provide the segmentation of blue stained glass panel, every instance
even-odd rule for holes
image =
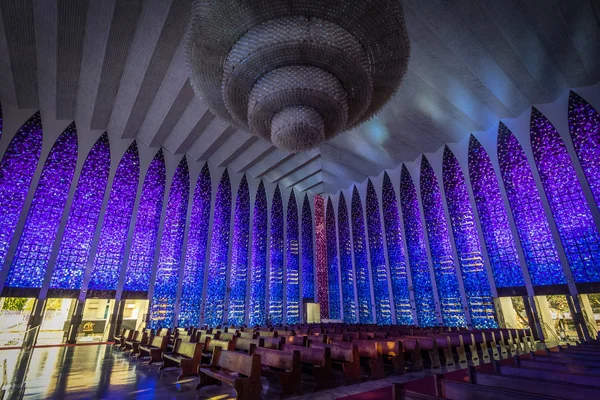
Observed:
[[[327,252],[328,274],[329,302],[329,319],[341,319],[340,295],[339,282],[339,271],[336,221],[333,204],[330,197],[328,198],[326,216],[326,234]]]
[[[270,291],[269,312],[270,324],[283,324],[283,203],[281,193],[278,185],[274,193],[271,210],[270,245],[270,272],[269,287]]]
[[[537,286],[566,283],[563,271],[542,203],[526,156],[521,146],[516,138],[504,124],[500,123],[498,133],[498,156],[501,174],[504,185],[522,247],[533,286]]]
[[[371,292],[366,238],[365,235],[364,218],[361,198],[355,185],[353,189],[351,208],[353,243],[358,303],[359,323],[373,323]]]
[[[301,252],[302,258],[302,298],[315,298],[314,281],[314,270],[313,237],[312,212],[309,199],[307,194],[305,194],[302,209],[302,221],[301,225],[302,243],[302,248]]]
[[[268,225],[267,216],[267,197],[265,188],[262,179],[258,188],[254,205],[252,241],[252,256],[250,290],[250,303],[249,322],[250,326],[261,325],[266,324],[266,277],[267,247],[267,229]]]
[[[379,203],[375,188],[371,180],[369,178],[367,186],[366,206],[367,216],[367,222],[371,262],[371,268],[375,301],[376,320],[377,324],[392,324],[392,317],[390,297],[388,285],[388,276],[386,264],[384,240],[382,232],[381,220]]]
[[[38,112],[22,125],[10,143],[0,163],[0,270],[4,264],[10,244],[24,204],[40,156],[42,145],[42,129],[41,118]]]
[[[531,116],[531,142],[534,157],[540,176],[566,255],[575,282],[600,282],[600,237],[589,206],[565,145],[558,132],[547,118],[534,107]]]
[[[133,209],[137,192],[140,169],[138,150],[135,140],[129,147],[121,159],[114,176],[108,204],[104,216],[100,238],[93,265],[88,289],[97,290],[116,290],[123,261],[123,257]]]
[[[457,251],[472,324],[476,329],[493,328],[498,326],[496,321],[490,286],[471,204],[467,189],[466,182],[459,163],[450,149],[446,146],[444,152],[442,177]]]
[[[144,180],[141,197],[136,217],[133,238],[126,271],[124,287],[124,291],[140,291],[145,292],[149,290],[151,273],[154,262],[157,237],[162,209],[166,182],[166,168],[162,149],[160,149],[151,162]]]
[[[497,178],[490,159],[486,151],[475,137],[471,135],[469,143],[469,172],[476,205],[478,212],[484,238],[496,284],[498,288],[525,286],[524,279],[519,260],[513,235],[510,228],[505,207],[501,194]]]
[[[287,287],[286,304],[286,324],[295,324],[300,322],[299,311],[300,296],[299,285],[299,236],[298,213],[298,208],[294,192],[292,189],[288,201],[287,215],[286,248],[286,283]]]
[[[442,201],[442,197],[437,178],[427,158],[423,155],[421,165],[420,186],[423,207],[435,277],[437,285],[443,322],[447,326],[467,326],[456,272],[456,267],[450,242],[449,231]]]
[[[387,173],[385,171],[382,186],[382,207],[384,224],[387,246],[388,257],[390,268],[390,275],[396,319],[396,323],[402,325],[413,325],[414,321],[410,299],[410,294],[408,288],[410,285],[407,272],[398,206],[396,195],[392,182]]]
[[[338,207],[338,226],[339,248],[340,267],[342,287],[343,313],[343,319],[345,323],[357,323],[357,314],[355,296],[355,276],[352,261],[352,243],[351,239],[347,204],[343,193],[340,193],[340,197]]]
[[[110,148],[108,136],[105,132],[91,149],[82,168],[73,200],[49,287],[53,289],[80,289],[82,284],[84,272],[86,268],[92,243],[104,198],[106,186],[110,170]]]
[[[212,192],[211,179],[208,163],[205,163],[197,180],[191,214],[189,232],[187,237],[185,262],[180,309],[178,316],[178,326],[200,326],[200,313],[203,296],[205,268],[209,230],[209,224]]]
[[[77,133],[74,122],[58,137],[47,158],[32,201],[24,227],[5,283],[6,287],[33,288],[41,288],[53,246],[69,192],[77,161]]]
[[[425,237],[416,190],[413,180],[407,168],[403,164],[401,173],[400,198],[405,230],[409,263],[411,269],[412,281],[418,324],[423,327],[432,326],[436,325],[436,313],[435,304],[425,242]]]
[[[213,327],[220,325],[223,321],[229,248],[231,215],[232,199],[231,182],[226,168],[220,180],[216,195],[213,222],[210,258],[208,271],[207,294],[205,306],[205,322],[208,326]]]
[[[230,276],[229,312],[228,319],[229,324],[240,325],[245,324],[246,292],[248,269],[248,253],[250,221],[250,199],[248,183],[245,173],[240,183],[237,194],[234,221]]]

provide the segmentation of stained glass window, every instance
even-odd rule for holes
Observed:
[[[531,119],[531,142],[534,157],[540,176],[566,255],[575,282],[600,282],[600,237],[589,206],[564,143],[558,132],[546,117],[533,107]]]
[[[455,263],[450,242],[449,231],[442,200],[442,196],[436,175],[427,158],[423,155],[421,164],[420,187],[427,232],[438,291],[443,322],[447,326],[466,326],[466,321],[456,271]]]
[[[132,244],[127,265],[124,287],[124,291],[135,291],[148,292],[152,268],[154,264],[157,237],[165,192],[166,170],[162,149],[160,149],[151,162],[145,177],[140,201],[136,217]]]
[[[211,179],[208,163],[205,163],[199,175],[194,193],[194,197],[186,246],[186,254],[180,308],[178,316],[178,326],[198,326],[200,322],[200,313],[203,296],[206,257],[209,232],[209,224],[212,192]]]
[[[262,325],[266,323],[266,284],[267,242],[267,229],[268,225],[267,216],[267,197],[263,181],[261,180],[258,188],[254,205],[252,232],[252,258],[250,284],[250,302],[249,323],[251,326],[258,325]]]
[[[569,101],[569,125],[570,133],[575,150],[595,200],[598,207],[600,207],[600,114],[587,102],[580,96],[574,92],[570,92]]]
[[[383,218],[385,231],[393,297],[397,324],[406,325],[414,325],[414,320],[411,308],[410,296],[408,288],[410,284],[408,279],[400,221],[397,198],[392,182],[386,171],[384,174],[382,188],[382,204]]]
[[[299,282],[299,244],[298,207],[293,189],[289,195],[287,211],[286,250],[286,286],[287,290],[286,295],[286,323],[291,324],[299,323],[299,305],[300,301]]]
[[[364,215],[360,195],[355,185],[353,189],[351,208],[352,229],[354,258],[356,275],[356,282],[358,302],[359,323],[373,323],[371,291],[367,250],[367,246],[365,234]]]
[[[237,325],[245,324],[246,292],[248,269],[248,253],[250,221],[250,199],[248,183],[245,173],[239,185],[236,201],[234,220],[230,276],[229,311],[228,320],[230,324]]]
[[[318,195],[314,197],[315,217],[315,232],[316,254],[317,299],[320,304],[321,316],[323,318],[329,318],[329,298],[327,268],[327,254],[326,239],[325,216],[324,198]]]
[[[110,170],[110,148],[108,136],[105,132],[98,140],[89,152],[80,174],[77,187],[71,207],[50,284],[50,288],[57,289],[80,289],[82,284],[84,272],[86,268],[92,243],[104,198],[106,186]]]
[[[432,326],[436,325],[436,313],[431,278],[426,250],[425,239],[423,227],[417,195],[413,180],[407,168],[403,164],[401,175],[400,194],[400,198],[405,230],[409,263],[411,270],[412,281],[417,317],[419,326]]]
[[[465,179],[458,161],[447,145],[444,151],[442,178],[447,200],[452,229],[462,273],[465,292],[473,326],[478,329],[497,327],[489,282],[470,200],[468,193]]]
[[[371,269],[375,302],[375,312],[377,324],[392,324],[392,318],[390,297],[388,285],[388,276],[386,264],[384,240],[382,231],[379,201],[372,181],[369,178],[367,186],[366,205],[367,227],[369,242],[371,265]]]
[[[212,327],[219,325],[223,322],[228,260],[230,233],[232,198],[231,185],[227,169],[225,169],[218,187],[215,201],[212,233],[210,258],[208,271],[207,294],[205,306],[205,323]]]
[[[516,138],[504,124],[500,122],[498,134],[498,156],[501,174],[504,185],[521,243],[532,282],[534,286],[566,283],[563,271],[540,197],[526,156],[521,146]]]
[[[162,327],[172,327],[174,323],[174,315],[182,258],[184,236],[189,198],[190,184],[190,179],[187,161],[185,155],[176,169],[170,189],[162,235],[159,258],[154,285],[150,315],[151,322],[149,326],[154,329]]]
[[[343,193],[341,191],[338,207],[338,227],[339,247],[340,267],[342,287],[343,317],[345,323],[357,323],[357,314],[355,296],[355,277],[352,258],[353,257],[347,204]]]
[[[52,148],[47,158],[30,207],[28,214],[6,281],[5,286],[9,287],[32,288],[41,288],[45,273],[69,192],[77,161],[77,131],[73,122],[58,138]]]
[[[328,274],[329,304],[329,319],[341,319],[339,279],[338,248],[337,243],[336,222],[333,204],[329,197],[327,202],[326,223],[326,232],[327,252]]]
[[[41,119],[39,111],[23,124],[10,143],[0,163],[0,269],[2,269],[17,224],[39,159],[42,146],[42,128]]]
[[[270,294],[269,311],[270,324],[283,324],[283,241],[283,203],[281,193],[277,185],[273,197],[271,212],[270,241],[270,267],[269,290]]]
[[[469,174],[484,238],[497,288],[525,286],[524,280],[513,236],[509,224],[506,211],[495,172],[488,154],[477,139],[472,134],[469,143]]]
[[[109,201],[104,216],[100,238],[94,261],[88,289],[97,290],[116,290],[123,261],[123,257],[133,209],[137,191],[140,170],[138,150],[135,140],[128,148],[120,161],[113,179]]]
[[[302,258],[302,297],[315,299],[314,282],[314,264],[313,241],[313,223],[312,212],[309,199],[307,194],[305,194],[302,210],[302,224],[301,228],[302,240],[301,252]]]

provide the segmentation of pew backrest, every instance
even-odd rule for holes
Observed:
[[[250,352],[251,347],[264,347],[264,338],[250,339],[241,337],[237,337],[235,341],[235,350],[241,350],[246,352]]]
[[[299,346],[288,344],[282,345],[282,350],[287,351],[298,351],[300,354],[300,359],[302,363],[319,366],[323,366],[330,363],[331,355],[331,348],[314,348]]]
[[[248,355],[232,351],[224,350],[219,346],[214,349],[211,366],[222,368],[229,371],[235,372],[248,377],[256,374],[260,375],[261,366],[260,355]]]
[[[235,349],[235,340],[228,341],[224,341],[216,339],[207,338],[204,345],[204,350],[209,353],[213,353],[216,347],[220,347],[225,350],[230,351],[234,351]]]
[[[288,371],[296,371],[300,369],[300,351],[284,351],[265,348],[257,348],[259,347],[253,349],[252,354],[258,354],[261,358],[261,364],[263,365]]]

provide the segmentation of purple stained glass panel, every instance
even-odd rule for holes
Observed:
[[[154,284],[150,313],[150,328],[155,329],[174,326],[175,307],[181,263],[185,228],[189,198],[190,184],[190,179],[187,161],[185,155],[176,169],[170,189],[162,235],[159,259]]]
[[[251,326],[258,325],[262,325],[266,323],[266,282],[267,242],[267,229],[268,225],[267,216],[267,196],[263,181],[261,180],[258,188],[254,205],[252,241],[252,257],[250,289],[250,299],[249,322]]]
[[[418,199],[415,186],[412,178],[407,168],[403,164],[401,175],[400,194],[400,198],[405,230],[409,262],[411,270],[412,280],[418,325],[424,327],[436,325],[436,311],[430,272],[425,243],[425,237]]]
[[[358,307],[359,323],[373,323],[371,292],[371,286],[367,250],[367,244],[365,235],[364,216],[361,198],[355,185],[353,189],[351,208],[352,229],[354,258],[355,264]]]
[[[414,320],[411,307],[409,288],[410,285],[407,272],[399,213],[397,197],[391,180],[385,171],[382,186],[382,207],[384,224],[387,246],[387,251],[390,269],[390,276],[396,319],[396,323],[402,325],[414,325]]]
[[[58,229],[70,189],[77,161],[78,146],[77,141],[77,131],[73,122],[58,138],[50,151],[43,168],[14,257],[5,283],[6,287],[32,288],[40,288],[42,285]]]
[[[341,192],[338,207],[338,226],[339,248],[341,283],[343,306],[343,319],[345,323],[357,323],[357,313],[355,297],[355,276],[352,257],[352,244],[350,232],[348,209],[346,201],[343,192]]]
[[[305,194],[302,210],[302,222],[301,226],[302,232],[302,248],[301,252],[302,258],[302,297],[315,299],[314,274],[313,231],[313,223],[312,212],[309,199],[307,194]]]
[[[237,194],[234,221],[231,262],[230,275],[229,311],[228,320],[229,324],[236,325],[243,325],[245,322],[246,298],[246,292],[248,269],[248,253],[250,226],[250,197],[248,183],[245,173],[240,183]]]
[[[149,291],[151,272],[154,264],[156,244],[164,197],[166,180],[166,167],[163,153],[161,148],[151,162],[145,177],[140,201],[137,212],[132,243],[125,276],[124,291],[138,291],[145,292]]]
[[[316,262],[317,292],[317,300],[320,305],[321,314],[321,318],[329,318],[329,297],[328,282],[327,259],[326,232],[325,223],[325,208],[323,196],[317,195],[314,197],[315,217],[315,224]]]
[[[458,281],[455,262],[450,241],[448,225],[443,206],[442,196],[437,178],[434,171],[427,158],[423,155],[421,165],[420,185],[421,191],[421,196],[435,277],[437,285],[441,311],[444,325],[456,327],[466,325],[466,321]]]
[[[215,202],[212,233],[210,258],[208,271],[207,294],[205,306],[205,323],[212,328],[223,323],[226,285],[229,249],[232,197],[231,184],[227,169],[225,169],[218,186]]]
[[[271,210],[270,245],[270,267],[269,290],[270,294],[269,309],[269,323],[274,324],[283,324],[283,308],[284,304],[283,299],[283,225],[283,202],[279,186],[277,186],[274,193]]]
[[[208,163],[205,163],[198,178],[195,190],[186,247],[186,254],[180,308],[178,316],[178,326],[200,326],[201,307],[203,296],[206,257],[209,232],[209,224],[212,192],[211,179]]]
[[[525,286],[524,279],[519,260],[514,239],[509,224],[506,211],[495,172],[488,154],[475,136],[471,135],[469,143],[469,152],[468,165],[471,184],[486,246],[496,284],[500,288]]]
[[[326,232],[327,252],[328,274],[329,304],[329,318],[336,320],[341,319],[340,295],[339,284],[339,271],[336,221],[333,204],[330,197],[328,198],[326,216]]]
[[[531,116],[531,142],[534,157],[540,176],[566,255],[575,282],[600,282],[600,237],[589,206],[565,145],[558,132],[547,118],[534,107]]]
[[[516,138],[504,124],[500,122],[498,134],[498,156],[501,174],[504,185],[522,247],[533,286],[537,286],[566,283],[563,271],[540,197],[526,156],[521,146]]]
[[[88,289],[97,290],[116,290],[123,262],[123,257],[133,209],[137,192],[140,169],[138,150],[135,140],[129,147],[121,159],[113,179],[111,191],[103,222],[100,238],[93,265]]]
[[[77,290],[81,288],[83,277],[87,264],[92,243],[103,202],[110,169],[110,148],[108,136],[105,132],[98,140],[90,151],[83,166],[73,200],[49,287],[53,289],[70,289]]]
[[[298,208],[294,192],[292,189],[288,201],[287,213],[286,248],[286,285],[287,290],[286,299],[286,324],[294,324],[300,322],[299,307],[300,302],[299,279],[299,241]]]

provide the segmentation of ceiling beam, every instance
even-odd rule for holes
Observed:
[[[276,148],[269,143],[261,139],[259,139],[236,158],[232,161],[230,165],[232,170],[236,172],[244,172],[271,152]]]
[[[290,174],[319,159],[320,157],[320,153],[318,149],[314,149],[296,154],[282,164],[268,173],[264,176],[266,180],[272,183],[278,182]]]
[[[215,165],[222,167],[228,166],[231,161],[240,155],[243,151],[257,141],[257,137],[241,130],[237,130],[210,156],[209,160]]]
[[[313,161],[289,175],[279,181],[284,187],[288,187],[293,186],[300,182],[304,177],[309,176],[322,170],[320,159],[319,157]]]
[[[288,151],[277,148],[253,166],[248,169],[248,173],[252,176],[256,178],[262,177],[266,174],[279,166],[294,156],[295,154]]]
[[[214,118],[202,133],[195,141],[188,151],[191,157],[197,160],[206,160],[215,150],[218,145],[223,143],[235,130],[226,122],[219,118]]]

